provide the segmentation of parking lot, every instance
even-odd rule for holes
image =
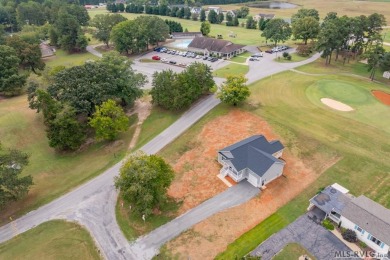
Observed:
[[[201,58],[196,59],[196,58],[185,57],[178,55],[164,53],[153,51],[140,57],[140,59],[152,59],[153,56],[158,56],[162,59],[166,59],[167,61],[166,63],[172,66],[177,66],[180,64],[182,64],[184,68],[184,66],[195,62],[200,62],[204,63],[208,65],[214,70],[218,69],[229,64],[229,62],[221,59],[216,60],[218,61],[213,62],[206,60],[204,60]],[[175,65],[171,64],[169,64],[169,61],[173,61],[177,63]]]

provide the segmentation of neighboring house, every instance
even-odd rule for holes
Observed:
[[[178,39],[182,38],[187,39],[191,39],[197,37],[203,37],[203,34],[200,32],[172,32],[171,37],[173,39]]]
[[[55,49],[52,48],[52,47],[47,44],[43,42],[39,44],[39,46],[41,50],[41,57],[43,58],[50,57],[55,55]]]
[[[200,7],[192,7],[191,10],[192,15],[193,14],[197,14],[200,15],[202,8]]]
[[[378,253],[383,255],[390,253],[390,210],[362,195],[358,197],[351,195],[347,189],[336,183],[327,187],[322,191],[311,199],[308,211],[317,208],[324,212],[324,217],[332,220],[340,226],[344,228],[354,230],[356,233],[359,240],[363,242]]]
[[[221,13],[222,12],[222,8],[218,7],[214,7],[210,6],[209,8],[208,6],[208,11],[214,10],[217,14]]]
[[[118,4],[126,4],[126,0],[116,0],[115,3]]]
[[[214,55],[219,57],[228,59],[232,57],[245,51],[244,49],[244,45],[235,44],[229,41],[222,40],[213,38],[203,37],[195,37],[192,41],[188,46],[189,50],[194,52],[201,53],[206,56]]]
[[[275,16],[275,14],[265,14],[259,13],[261,14],[258,14],[254,16],[253,17],[255,21],[259,21],[262,17],[265,20],[269,20],[274,18]]]
[[[227,12],[226,10],[225,18],[227,14],[228,16],[228,14],[232,17],[234,18],[236,16],[237,10],[228,10]]]
[[[255,135],[245,139],[230,146],[224,148],[218,151],[218,161],[223,167],[220,171],[221,176],[224,177],[227,175],[231,177],[234,181],[239,182],[244,179],[247,179],[249,183],[256,187],[262,187],[273,180],[282,175],[285,162],[279,159],[282,155],[284,147],[280,142],[276,140],[269,142],[267,140],[263,135]]]

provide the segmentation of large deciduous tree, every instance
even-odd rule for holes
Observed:
[[[16,52],[20,61],[20,65],[26,68],[30,68],[34,73],[38,72],[35,70],[42,70],[45,68],[45,64],[41,58],[42,54],[38,43],[30,43],[27,41],[16,35],[12,36],[13,37],[8,37],[6,41],[7,45],[15,49]]]
[[[215,24],[218,23],[218,15],[214,10],[210,10],[208,14],[208,18],[207,19],[211,24]]]
[[[153,210],[167,199],[166,193],[174,177],[174,172],[171,166],[163,160],[164,159],[156,155],[148,155],[140,152],[131,155],[129,159],[124,163],[120,170],[120,175],[114,179],[116,188],[120,190],[122,198],[133,206],[132,209],[139,214],[143,214],[146,216],[152,214]]]
[[[0,144],[0,209],[7,205],[7,203],[18,200],[27,194],[33,182],[31,175],[20,176],[22,172],[24,167],[28,164],[28,155],[24,153],[17,150],[12,150],[6,149]]]
[[[111,35],[112,41],[114,42],[116,50],[120,52],[133,53],[138,53],[147,50],[149,45],[155,45],[169,37],[169,26],[161,18],[153,16],[140,16],[134,20],[126,21],[120,23],[113,27]]]
[[[152,101],[155,104],[169,110],[179,110],[189,106],[202,95],[208,92],[215,84],[212,75],[210,67],[202,63],[193,63],[186,70],[180,73],[175,73],[170,70],[160,72],[156,72],[153,76],[153,87],[151,91]]]
[[[311,17],[318,21],[320,20],[318,11],[315,9],[306,9],[302,8],[304,9],[299,9],[297,13],[293,15],[291,19],[291,20],[293,24],[296,20],[301,19],[307,17]]]
[[[108,46],[109,45],[110,37],[111,32],[113,27],[117,24],[126,20],[128,20],[126,18],[119,14],[98,14],[91,20],[90,25],[96,28],[96,30],[93,34],[94,37],[99,40],[103,42]]]
[[[317,20],[313,17],[309,16],[310,17],[299,18],[301,19],[296,19],[292,24],[292,33],[295,39],[299,39],[303,40],[304,44],[306,45],[308,40],[316,38],[320,30],[319,21]]]
[[[222,102],[235,106],[236,106],[247,99],[250,95],[250,93],[249,89],[246,84],[247,80],[243,75],[239,75],[237,76],[228,76],[226,82],[222,85],[221,90],[218,94],[218,96]]]
[[[68,13],[61,12],[58,17],[55,23],[55,27],[54,31],[57,35],[58,39],[58,44],[65,50],[70,51],[68,52],[75,51],[81,51],[85,50],[85,49],[88,44],[88,42],[86,38],[83,34],[81,30],[80,24],[76,17]]]
[[[95,129],[96,137],[99,140],[111,140],[109,141],[115,140],[118,136],[118,134],[127,130],[129,125],[129,120],[121,107],[117,105],[115,101],[110,99],[105,102],[100,106],[96,107],[96,109],[93,115],[90,119],[89,123],[91,127]]]
[[[95,62],[87,63],[81,66],[77,66],[63,70],[58,73],[54,76],[54,83],[48,87],[48,91],[53,98],[63,103],[67,103],[74,107],[78,114],[85,114],[89,116],[94,112],[95,106],[99,106],[105,101],[109,99],[117,99],[121,100],[123,105],[132,105],[136,98],[140,97],[142,93],[141,87],[145,84],[145,76],[136,73],[130,68],[131,63],[127,58],[122,57],[117,53],[112,52],[104,55],[102,60]]]
[[[201,23],[201,25],[200,29],[201,33],[205,36],[208,36],[209,32],[210,34],[211,27],[210,22],[206,21],[205,21]]]
[[[71,107],[65,106],[62,110],[55,115],[54,119],[49,121],[47,125],[47,136],[49,140],[49,145],[54,148],[61,150],[75,150],[79,148],[84,142],[86,138],[86,128],[84,124],[78,120],[75,110]]]
[[[16,51],[12,48],[4,45],[0,45],[0,93],[9,96],[19,94],[26,82],[27,75],[23,75],[19,74],[19,66],[20,60],[17,55]]]
[[[283,19],[277,18],[276,19],[272,19],[268,22],[267,23],[265,28],[262,33],[262,36],[266,38],[266,40],[270,40],[274,42],[276,46],[278,42],[283,42],[287,40],[291,37],[291,33],[292,33],[290,25],[285,21]]]

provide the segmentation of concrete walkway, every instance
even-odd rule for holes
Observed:
[[[348,247],[333,234],[329,231],[309,218],[306,213],[295,221],[277,233],[273,235],[261,244],[253,251],[249,254],[253,256],[261,256],[261,260],[269,260],[284,248],[288,243],[297,243],[302,246],[318,259],[323,260],[329,260],[334,259],[336,251],[351,251]]]
[[[249,200],[258,194],[259,190],[246,181],[243,181],[212,198],[206,201],[177,218],[146,235],[138,239],[131,247],[133,253],[137,255],[139,259],[151,259],[158,251],[160,247],[183,232],[187,230],[196,224],[219,212],[241,204]]]

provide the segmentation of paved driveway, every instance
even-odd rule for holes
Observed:
[[[249,200],[258,194],[259,190],[246,181],[243,181],[234,186],[206,201],[177,218],[146,235],[138,239],[132,246],[133,253],[137,255],[139,259],[151,259],[158,251],[161,246],[172,239],[196,224],[206,219],[214,214],[224,210],[241,204]]]
[[[306,213],[295,221],[277,233],[273,235],[260,245],[253,251],[250,254],[254,256],[261,256],[263,260],[269,260],[289,243],[297,243],[301,245],[305,248],[318,259],[323,260],[334,259],[335,251],[351,251],[348,247],[334,235],[323,227],[310,219]]]

